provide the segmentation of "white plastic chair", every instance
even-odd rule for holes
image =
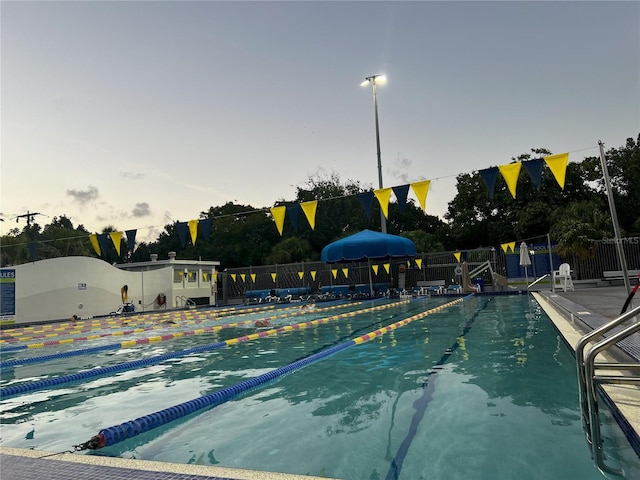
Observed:
[[[565,293],[568,290],[574,291],[574,287],[571,275],[572,274],[570,266],[567,262],[560,265],[558,270],[553,272],[554,283],[554,287],[561,287]]]

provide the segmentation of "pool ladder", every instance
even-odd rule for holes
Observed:
[[[196,308],[196,302],[191,299],[183,295],[178,295],[180,296],[176,296],[175,303],[176,307],[181,308],[181,307],[189,309],[193,309]]]
[[[622,477],[623,471],[609,466],[605,462],[599,414],[598,395],[598,387],[607,384],[611,385],[615,384],[640,385],[640,363],[618,362],[609,363],[595,362],[596,356],[619,342],[640,331],[640,319],[627,327],[623,327],[624,323],[640,315],[640,305],[626,313],[594,330],[580,339],[576,346],[576,358],[580,395],[583,428],[592,453],[592,457],[597,466],[601,471]],[[620,330],[609,336],[604,335],[616,328]],[[587,351],[587,345],[595,342]]]

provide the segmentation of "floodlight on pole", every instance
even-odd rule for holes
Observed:
[[[377,95],[377,85],[386,83],[386,77],[383,73],[365,77],[365,81],[361,83],[361,86],[366,86],[372,84],[374,105],[375,125],[376,136],[377,158],[378,177],[379,183],[379,188],[382,189],[383,185],[380,143]],[[382,233],[387,233],[386,220],[382,208],[380,209],[381,229]]]

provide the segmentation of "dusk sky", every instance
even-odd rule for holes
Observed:
[[[137,228],[139,240],[154,240],[167,223],[198,218],[200,212],[231,201],[264,209],[279,200],[295,200],[295,191],[312,177],[336,175],[343,181],[358,181],[364,188],[378,188],[373,100],[371,87],[359,87],[366,76],[385,73],[389,83],[377,87],[384,186],[389,187],[431,179],[426,213],[442,217],[455,194],[455,175],[503,164],[537,146],[557,153],[570,152],[570,163],[598,155],[597,142],[602,139],[606,149],[620,147],[640,133],[640,2],[455,2],[249,2],[1,1],[1,19],[1,233],[25,225],[13,218],[28,211],[43,213],[35,219],[41,226],[64,214],[96,234],[109,224],[119,230]]]

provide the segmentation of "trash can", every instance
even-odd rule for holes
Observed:
[[[479,277],[475,277],[477,278],[474,278],[474,283],[477,287],[479,291],[480,292],[484,292],[484,282],[483,278]]]

